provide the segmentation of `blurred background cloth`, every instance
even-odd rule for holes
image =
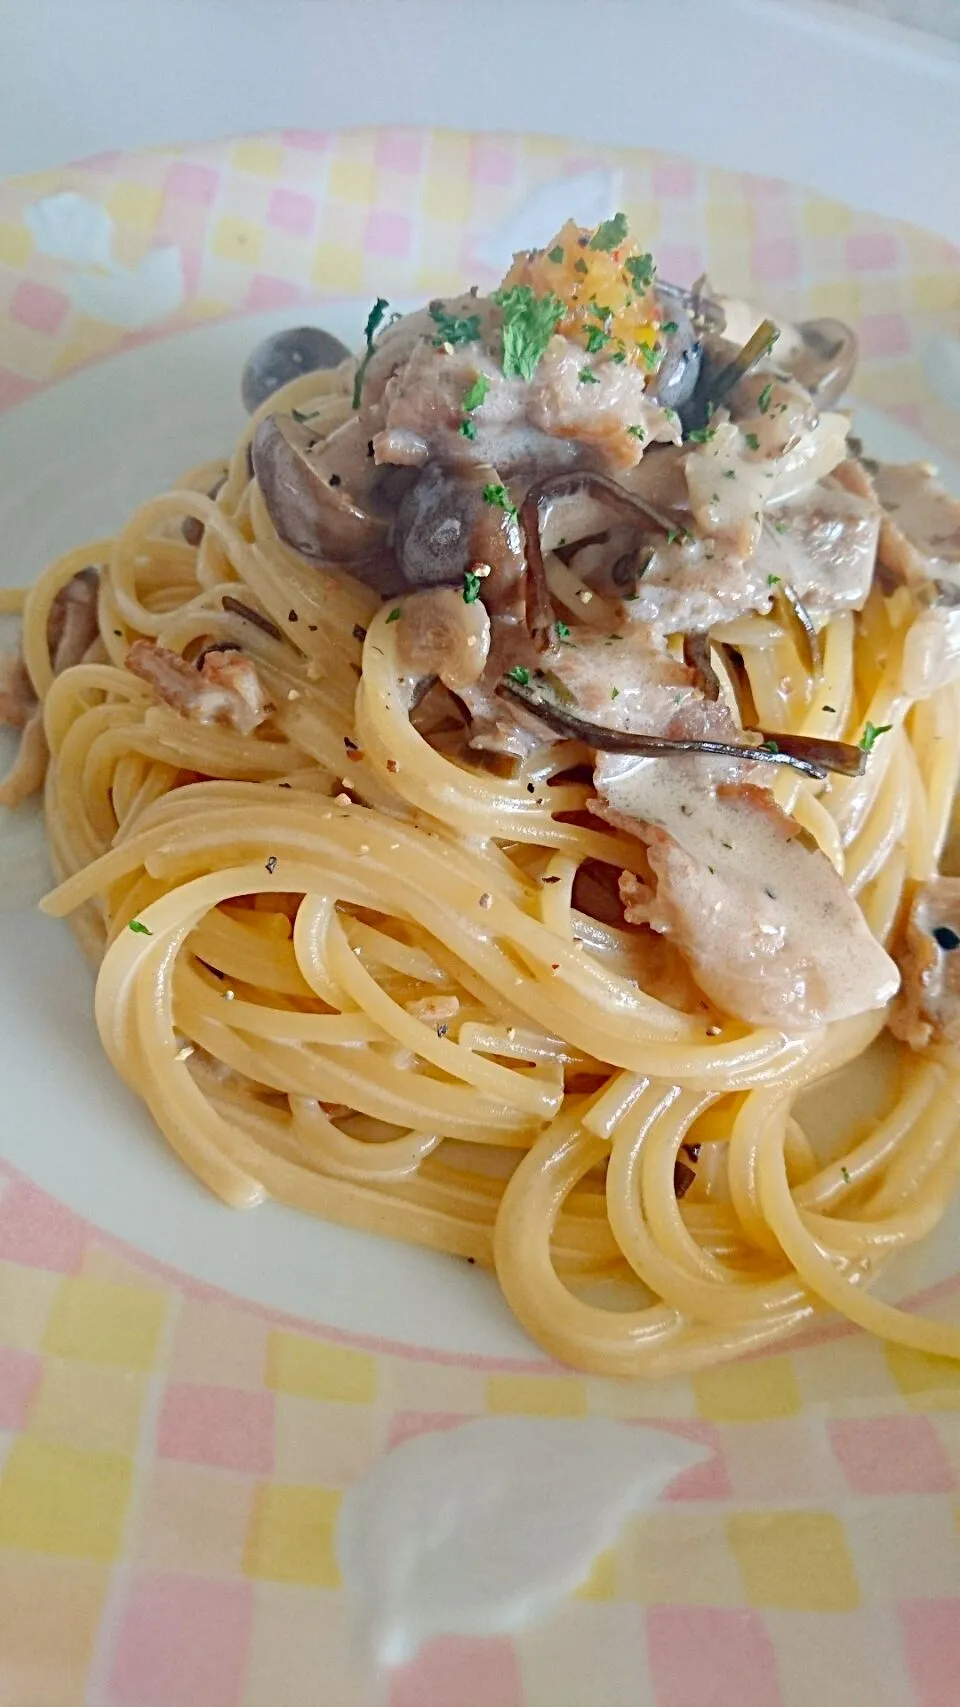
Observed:
[[[960,42],[960,0],[832,0],[836,4],[840,4],[891,22],[943,36],[951,41]]]
[[[960,0],[604,0],[0,0],[0,176],[49,167],[102,151],[290,127],[331,129],[381,123],[445,126],[460,130],[546,132],[597,142],[646,146],[812,186],[864,209],[910,220],[960,242],[956,170],[960,149]]]

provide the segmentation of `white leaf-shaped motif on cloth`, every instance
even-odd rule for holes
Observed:
[[[566,178],[549,181],[539,186],[501,222],[477,239],[473,249],[476,259],[498,273],[506,271],[516,250],[544,246],[570,217],[582,226],[594,226],[615,212],[621,175],[612,168],[598,167]]]
[[[77,265],[109,268],[111,264],[111,249],[113,233],[113,219],[104,207],[73,191],[66,191],[38,200],[25,210],[24,219],[40,251],[53,258],[69,261]]]
[[[515,1630],[535,1620],[584,1580],[596,1555],[613,1542],[627,1515],[654,1502],[676,1475],[709,1456],[702,1445],[646,1426],[596,1419],[549,1419],[504,1416],[475,1419],[449,1430],[418,1435],[384,1456],[345,1496],[338,1529],[339,1561],[367,1655],[388,1666],[409,1661],[424,1641],[444,1634],[487,1635]]]
[[[149,252],[136,269],[115,269],[107,273],[85,272],[74,274],[66,284],[75,306],[84,313],[130,330],[136,330],[172,314],[184,300],[184,282],[180,252],[176,247],[169,246]]]

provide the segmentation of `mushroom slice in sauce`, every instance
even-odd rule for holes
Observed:
[[[336,466],[338,458],[359,434],[354,422],[346,423],[352,430],[349,440],[338,433],[316,447],[308,427],[289,416],[271,415],[259,423],[252,442],[253,467],[268,512],[280,538],[303,556],[319,564],[341,563],[384,595],[401,590],[404,584],[388,550],[388,523],[362,506]]]
[[[48,751],[44,732],[43,717],[20,648],[17,653],[0,657],[0,724],[23,731],[18,753],[0,788],[0,804],[13,807],[41,788],[46,774]],[[85,660],[98,643],[99,571],[90,565],[77,573],[58,591],[51,604],[47,627],[47,643],[55,676]]]
[[[523,581],[525,566],[517,518],[496,470],[488,464],[454,470],[432,462],[425,467],[405,493],[398,510],[395,531],[395,550],[399,566],[409,587],[440,585],[462,586],[468,572],[479,573],[481,598],[490,610],[521,615],[524,607]],[[490,501],[494,492],[501,501]]]
[[[151,686],[159,699],[179,713],[203,724],[216,723],[231,727],[242,735],[248,735],[264,721],[272,708],[266,700],[253,662],[236,650],[223,648],[208,648],[201,657],[199,669],[168,648],[140,639],[130,647],[125,660],[126,667]]]
[[[351,353],[339,339],[319,327],[303,326],[284,330],[270,335],[254,347],[244,367],[241,380],[242,403],[248,414],[252,414],[274,393],[293,380],[309,372],[335,369],[343,362],[350,359]]]
[[[939,876],[916,888],[895,952],[902,976],[901,990],[888,1022],[894,1035],[915,1050],[922,1050],[932,1044],[960,1045],[960,878]]]

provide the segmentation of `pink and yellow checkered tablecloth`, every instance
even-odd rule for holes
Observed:
[[[534,1357],[524,1366],[356,1342],[318,1323],[289,1321],[138,1257],[0,1163],[0,1707],[644,1707],[956,1707],[960,1699],[960,1367],[831,1332],[793,1350],[654,1387],[608,1382],[556,1370]],[[629,150],[588,149],[551,139],[382,130],[328,135],[290,132],[194,148],[106,156],[0,186],[0,408],[10,408],[83,365],[200,322],[339,295],[417,296],[489,276],[487,236],[546,185],[594,171],[613,171],[633,225],[657,251],[662,273],[688,282],[705,266],[732,291],[761,293],[786,312],[838,313],[857,324],[864,347],[860,397],[946,445],[957,424],[923,379],[917,350],[930,331],[956,330],[957,256],[938,240],[780,184]],[[374,1676],[357,1665],[332,1535],[343,1493],[386,1451],[411,1435],[498,1413],[643,1421],[702,1443],[710,1455],[625,1531],[555,1618],[521,1636],[436,1640],[408,1666]],[[123,307],[125,284],[164,250],[175,251],[164,314],[152,320]],[[110,264],[97,259],[89,214],[85,237],[35,213],[66,193],[109,214]],[[113,319],[97,294],[106,275],[120,294]]]

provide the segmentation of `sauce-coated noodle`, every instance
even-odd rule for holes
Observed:
[[[582,813],[590,787],[569,776],[570,744],[541,748],[507,777],[471,758],[450,729],[427,741],[405,709],[395,623],[363,585],[316,569],[279,542],[247,464],[253,418],[215,501],[206,496],[210,469],[138,510],[116,538],[70,554],[43,574],[24,602],[24,654],[43,704],[48,741],[47,826],[61,883],[46,910],[71,916],[99,969],[95,1012],[106,1052],[186,1164],[228,1203],[244,1208],[270,1196],[323,1217],[492,1265],[518,1318],[547,1351],[585,1370],[631,1376],[694,1368],[775,1342],[828,1307],[899,1343],[960,1357],[960,1329],[914,1318],[868,1296],[862,1285],[891,1254],[925,1236],[948,1204],[960,1165],[959,1074],[950,1063],[901,1051],[895,1095],[873,1132],[826,1160],[816,1157],[794,1112],[804,1089],[867,1052],[884,1023],[878,1012],[792,1037],[673,1006],[652,971],[650,936],[584,916],[571,899],[578,869],[645,870],[641,842]],[[836,738],[870,720],[895,726],[864,778],[835,780],[825,792],[785,771],[774,790],[840,871],[881,939],[890,933],[905,881],[934,873],[957,779],[958,697],[952,686],[912,709],[900,681],[904,624],[875,587],[862,620],[841,611],[826,628],[821,690],[811,699],[792,642],[760,618],[739,618],[735,632],[761,722],[776,717],[793,732]],[[254,737],[177,715],[122,665],[130,644],[145,636],[179,653],[198,641],[243,645],[275,710]],[[46,641],[55,594],[87,562],[101,563],[100,645],[88,660],[54,679]],[[319,437],[350,412],[340,377],[306,375],[263,408],[308,408]],[[678,1162],[697,1143],[703,1152],[689,1192],[677,1196]],[[262,626],[222,605],[224,593],[270,620]],[[198,548],[180,534],[186,516],[204,525]]]

